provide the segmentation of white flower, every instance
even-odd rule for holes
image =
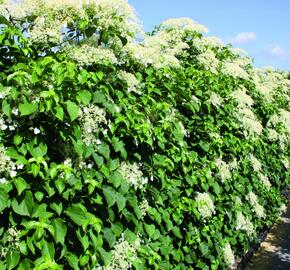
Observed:
[[[265,217],[265,214],[264,207],[259,204],[257,195],[252,192],[251,193],[250,191],[246,197],[248,201],[249,201],[253,208],[253,211],[257,214],[255,215],[259,218],[261,218]]]
[[[12,110],[12,114],[16,115],[16,117],[19,113],[19,112],[18,108],[14,107]]]
[[[20,170],[24,168],[24,164],[17,164],[17,169]]]
[[[249,76],[248,74],[243,67],[241,67],[239,63],[235,62],[224,62],[222,65],[222,73],[226,75],[231,76],[235,78],[241,78],[247,80]]]
[[[249,157],[251,164],[254,170],[254,171],[259,172],[262,170],[262,166],[259,160],[252,154],[250,154]]]
[[[246,231],[249,236],[253,234],[254,232],[253,224],[252,224],[248,218],[244,218],[246,217],[240,212],[237,213],[236,222],[237,226],[236,227],[237,230],[242,230]]]
[[[1,121],[0,124],[1,131],[2,130],[6,130],[8,127],[5,123]]]
[[[35,127],[33,130],[34,134],[36,135],[40,133],[41,132],[40,129],[39,129]]]
[[[237,90],[233,91],[231,95],[239,104],[243,105],[252,106],[254,103],[253,99],[247,93],[247,91],[245,87],[242,87]]]
[[[270,191],[271,186],[272,186],[269,180],[269,178],[261,173],[259,173],[258,176],[262,183],[268,191],[269,189]]]
[[[197,57],[198,62],[202,65],[208,70],[209,70],[213,73],[217,73],[217,69],[219,64],[219,60],[216,57],[215,53],[211,50],[207,50],[199,54]]]
[[[211,217],[214,212],[215,212],[215,208],[212,200],[208,193],[199,193],[198,191],[196,198],[197,207],[202,217],[205,218]]]
[[[169,30],[174,30],[193,31],[201,33],[205,33],[208,32],[208,29],[204,26],[196,22],[189,18],[186,18],[182,17],[184,18],[179,18],[169,19],[165,21],[161,24],[161,28]]]
[[[0,178],[0,184],[7,184],[8,182],[6,178]]]
[[[94,144],[98,145],[102,143],[101,142],[97,137],[97,133],[99,132],[100,128],[100,124],[107,124],[108,122],[106,118],[106,114],[105,110],[95,105],[91,104],[86,107],[83,107],[80,114],[80,119],[83,135],[82,133],[83,140],[86,145]],[[106,129],[102,132],[105,133]]]
[[[11,178],[15,177],[17,174],[17,172],[15,171],[11,171],[10,174]]]
[[[223,99],[217,94],[213,92],[212,91],[210,98],[209,97],[209,102],[216,107],[218,107],[222,105],[223,101]]]
[[[230,179],[231,179],[230,165],[223,161],[221,157],[217,159],[216,158],[215,162],[217,169],[218,167],[219,175],[223,182],[224,181]]]
[[[230,267],[234,265],[235,263],[235,256],[233,252],[229,243],[227,243],[224,245],[223,252],[223,257],[224,261],[228,267]]]
[[[112,251],[112,257],[111,264],[108,266],[104,267],[104,270],[125,270],[130,269],[132,264],[135,259],[137,259],[137,250],[142,242],[138,236],[134,243],[130,243],[126,240],[125,239],[123,233],[120,238],[115,245],[113,250]]]
[[[134,92],[138,94],[140,94],[140,88],[141,86],[139,80],[132,74],[122,70],[120,71],[119,71],[117,75],[119,79],[120,79],[124,82],[125,82],[128,88],[128,92]]]
[[[93,168],[93,164],[91,163],[90,162],[87,166],[88,169],[92,169]]]
[[[96,142],[97,145],[100,145],[102,143],[100,139],[97,139]]]
[[[139,206],[141,213],[143,219],[145,215],[146,215],[149,208],[150,207],[148,201],[144,198],[140,204],[139,205]]]
[[[131,164],[124,162],[123,161],[120,165],[119,172],[124,179],[125,180],[136,189],[138,188],[142,188],[144,186],[148,183],[148,179],[145,177],[144,177],[142,172],[140,169],[141,166],[139,164],[135,163]]]

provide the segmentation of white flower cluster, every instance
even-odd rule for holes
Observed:
[[[239,163],[236,158],[233,158],[233,159],[229,164],[231,170],[234,170],[238,168],[239,164]]]
[[[96,135],[100,129],[100,123],[107,124],[106,113],[103,109],[95,105],[91,104],[86,107],[81,108],[80,116],[79,117],[82,126],[83,136],[83,140],[86,145],[95,144],[101,144],[100,140],[96,138]]]
[[[246,197],[246,198],[250,203],[252,206],[255,213],[258,218],[262,218],[266,216],[265,215],[264,207],[259,204],[258,202],[258,198],[256,194],[252,192],[249,192],[247,196]]]
[[[112,260],[109,266],[102,268],[105,270],[127,270],[131,268],[132,264],[137,258],[137,251],[140,246],[141,242],[140,238],[138,236],[137,238],[133,244],[130,243],[126,240],[125,239],[123,233],[121,237],[115,245],[113,250],[112,251]]]
[[[268,139],[271,141],[275,141],[279,140],[280,136],[280,134],[274,129],[268,128]]]
[[[63,0],[59,1],[53,0],[24,0],[16,2],[12,0],[4,0],[2,8],[9,11],[5,16],[10,16],[16,20],[21,22],[25,21],[27,17],[34,16],[37,18],[31,24],[27,24],[31,42],[37,42],[46,43],[51,42],[61,44],[64,40],[67,33],[66,28],[69,23],[73,23],[76,19],[83,18],[89,19],[93,16],[98,27],[97,31],[107,31],[110,29],[114,29],[120,32],[127,39],[134,37],[136,33],[141,32],[140,27],[134,9],[124,0]]]
[[[265,175],[261,173],[258,173],[258,176],[260,180],[266,189],[269,190],[271,187],[272,186],[270,180],[269,182],[269,178]]]
[[[208,193],[199,193],[198,191],[196,198],[195,197],[196,201],[197,207],[202,217],[205,218],[211,217],[215,212],[215,209],[214,204],[211,198]]]
[[[230,244],[228,243],[226,243],[223,248],[223,257],[224,261],[228,267],[230,267],[234,265],[235,263],[235,256],[233,252]]]
[[[277,114],[272,115],[267,123],[268,133],[268,137],[270,141],[279,141],[279,144],[282,150],[286,150],[289,141],[290,131],[290,112],[282,109],[280,109]],[[282,128],[283,129],[278,129],[279,124]]]
[[[253,234],[254,232],[254,228],[252,223],[247,216],[247,218],[241,213],[243,212],[238,212],[236,218],[236,228],[237,230],[241,230],[246,231],[246,232],[248,235],[249,236]]]
[[[216,107],[220,107],[222,105],[223,101],[222,97],[216,93],[214,92],[212,92],[209,98],[209,101],[212,105]]]
[[[17,122],[12,120],[13,119],[7,118],[9,119],[4,119],[3,114],[0,114],[0,129],[4,131],[4,130],[8,130],[12,131],[16,129],[17,125]],[[18,115],[18,109],[17,111],[13,110],[12,112],[13,114],[17,113]]]
[[[2,145],[0,148],[0,175],[3,177],[0,179],[0,183],[3,184],[7,183],[7,178],[14,178],[17,174],[17,169],[22,169],[23,167],[23,165],[22,164],[16,165],[6,154],[6,150]]]
[[[218,38],[213,36],[209,36],[211,37],[205,37],[195,38],[193,41],[193,45],[198,49],[201,51],[204,51],[208,49],[206,48],[222,48],[224,45],[221,39]]]
[[[152,65],[157,69],[165,67],[179,67],[180,64],[177,56],[181,54],[188,46],[185,42],[181,41],[182,32],[167,33],[165,30],[157,32],[154,36],[146,36],[142,42],[138,44],[136,43],[130,43],[126,45],[124,49],[126,58],[128,57],[136,62],[145,66]]]
[[[237,56],[243,56],[247,55],[247,53],[244,49],[240,48],[231,48],[231,52]]]
[[[20,244],[20,231],[19,231],[14,227],[10,227],[7,231],[7,239],[6,237],[7,242],[5,246],[6,247],[2,247],[0,253],[0,258],[6,258],[7,254],[9,251],[10,250],[19,250]]]
[[[74,46],[68,46],[64,49],[67,50],[68,54],[72,59],[76,61],[79,66],[89,65],[96,64],[107,64],[109,63],[116,64],[118,61],[114,53],[111,49],[99,47],[92,46],[90,41],[89,43],[85,43],[80,45]]]
[[[247,80],[249,77],[249,75],[241,65],[239,62],[235,61],[231,62],[223,62],[222,65],[221,72],[225,75],[231,76],[235,78],[239,78]]]
[[[84,8],[89,8],[89,11],[95,15],[95,20],[96,18],[99,30],[106,32],[110,31],[110,29],[114,29],[121,33],[123,37],[127,38],[129,40],[133,37],[138,33],[142,33],[138,18],[137,19],[136,13],[133,7],[125,0],[82,0]]]
[[[197,32],[205,32],[207,28],[187,18],[181,18],[179,19],[171,19],[166,21],[161,24],[157,32],[152,36],[145,36],[144,40],[140,43],[134,43],[132,42],[125,46],[125,55],[137,62],[145,66],[152,65],[157,69],[165,67],[179,67],[180,65],[179,60],[177,56],[181,55],[186,48],[188,48],[188,44],[183,41],[187,33],[192,31]]]
[[[247,92],[246,88],[242,86],[242,87],[238,89],[233,92],[232,92],[231,96],[241,105],[247,106],[251,107],[254,103],[253,99],[247,93]]]
[[[232,178],[230,177],[232,176],[230,171],[231,167],[229,163],[228,165],[224,160],[223,162],[222,157],[219,158],[215,160],[216,167],[217,167],[219,171],[219,175],[223,182]]]
[[[210,70],[211,72],[216,74],[217,73],[217,69],[219,65],[219,61],[216,57],[215,53],[211,50],[208,49],[201,53],[197,56],[197,60],[201,65],[205,67],[206,70]]]
[[[141,188],[148,183],[148,178],[144,177],[142,172],[140,168],[141,166],[138,164],[137,163],[129,164],[125,162],[122,162],[120,165],[119,172],[124,179],[125,180],[136,189]]]
[[[252,110],[251,107],[243,105],[241,105],[237,107],[237,110],[234,115],[235,115],[236,118],[239,119],[245,129],[244,132],[245,137],[253,137],[261,135],[263,131],[263,127],[259,120],[258,121],[256,116]]]
[[[140,204],[139,205],[139,206],[141,213],[143,219],[145,217],[150,206],[149,205],[148,201],[144,198]]]
[[[252,154],[250,154],[249,157],[249,159],[251,163],[252,167],[255,172],[260,172],[262,169],[262,165],[260,161]]]
[[[131,73],[129,73],[125,71],[121,70],[122,71],[119,71],[117,75],[119,79],[120,79],[126,83],[128,88],[128,92],[134,92],[138,94],[141,94],[140,89],[141,85],[139,80]]]
[[[208,32],[208,29],[204,26],[196,22],[189,18],[185,18],[183,17],[181,18],[177,18],[169,19],[165,21],[161,24],[161,28],[163,29],[170,30],[180,30],[192,32],[192,31],[201,33],[205,33]]]
[[[268,103],[273,101],[275,95],[277,95],[280,91],[280,94],[287,94],[284,96],[289,98],[289,95],[287,93],[290,85],[290,81],[287,77],[287,75],[279,72],[276,72],[273,68],[269,68],[259,69],[257,68],[253,70],[253,80],[255,84],[256,88],[256,91],[260,94],[264,101]]]

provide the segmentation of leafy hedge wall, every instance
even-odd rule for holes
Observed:
[[[19,2],[5,1],[0,6],[0,53],[0,96],[1,102],[0,145],[0,269],[140,269],[227,269],[235,264],[256,240],[259,232],[276,221],[284,207],[282,193],[289,183],[289,96],[290,82],[287,74],[270,68],[260,69],[254,68],[251,59],[229,45],[225,45],[217,38],[204,35],[205,27],[185,18],[167,20],[151,33],[143,33],[133,10],[124,0],[55,1],[51,0],[24,0]]]

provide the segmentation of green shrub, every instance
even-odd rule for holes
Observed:
[[[0,64],[0,96],[1,100],[0,137],[0,257],[0,269],[140,269],[226,269],[241,258],[256,240],[259,232],[276,221],[280,214],[284,199],[282,193],[289,183],[289,85],[288,74],[270,69],[255,69],[251,59],[229,46],[222,44],[217,38],[203,36],[206,28],[188,19],[174,19],[164,22],[150,34],[143,34],[133,9],[123,0],[78,1],[24,0],[19,3],[7,1],[0,5],[0,51],[2,56]]]

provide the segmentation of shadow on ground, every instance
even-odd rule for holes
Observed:
[[[260,248],[253,256],[248,264],[244,269],[247,270],[279,270],[281,269],[286,270],[290,270],[290,208],[289,206],[285,217],[282,217],[280,222],[271,229],[265,240],[261,244]]]

